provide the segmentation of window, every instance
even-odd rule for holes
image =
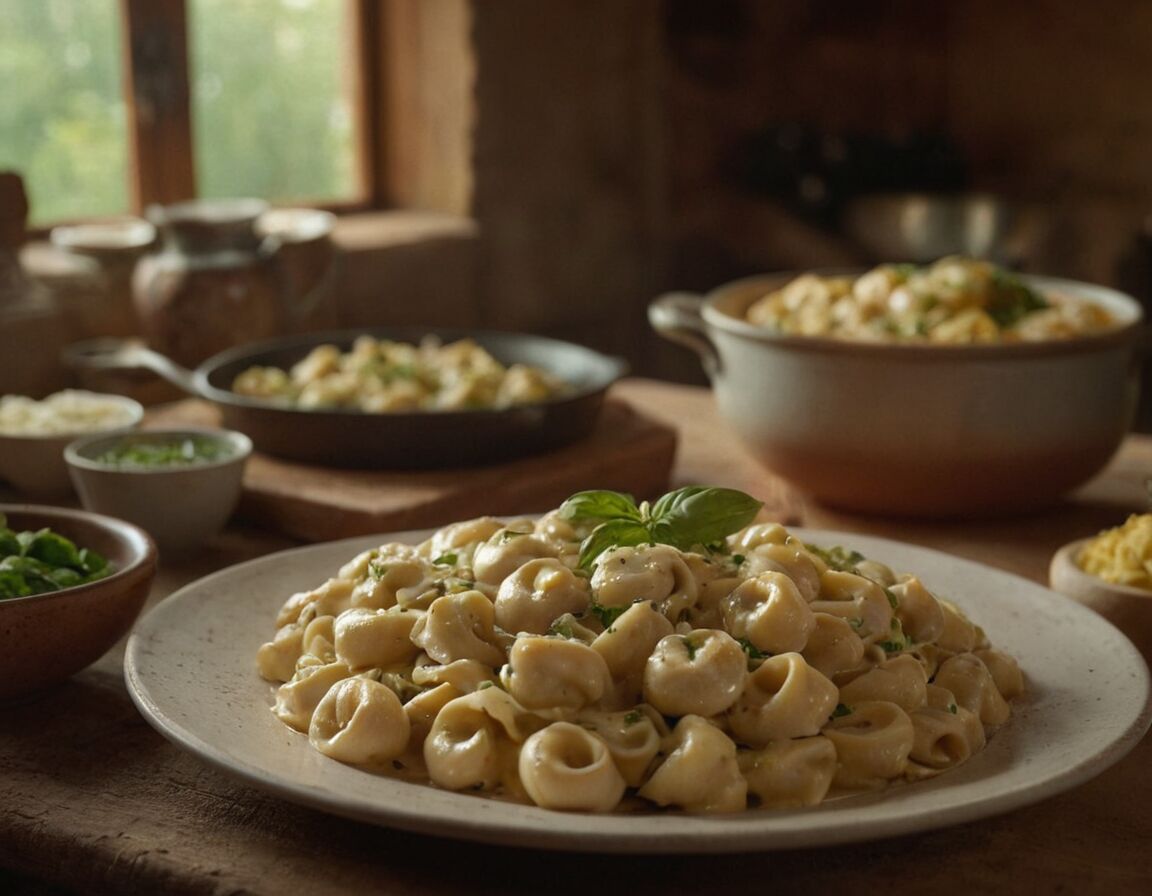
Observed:
[[[83,215],[108,214],[125,211],[130,204],[127,179],[108,175],[128,170],[128,132],[121,83],[121,44],[115,0],[46,0],[42,3],[23,0],[0,0],[0,84],[5,85],[0,110],[0,168],[21,172],[38,220],[51,220]]]
[[[253,196],[281,202],[364,208],[375,196],[365,58],[375,13],[371,0],[0,0],[0,83],[8,84],[0,111],[0,167],[22,173],[32,202],[31,225],[42,226],[59,220],[142,210],[148,205],[196,197]]]

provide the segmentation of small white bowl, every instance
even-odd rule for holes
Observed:
[[[1152,664],[1152,591],[1136,587],[1113,584],[1089,573],[1079,566],[1078,557],[1090,539],[1086,538],[1066,544],[1055,553],[1050,564],[1049,583],[1053,589],[1096,611],[1128,636],[1148,661]]]
[[[116,435],[90,437],[73,442],[64,451],[74,485],[85,508],[135,523],[151,535],[162,553],[189,553],[221,531],[235,509],[241,494],[245,464],[253,448],[249,437],[236,431],[200,428],[144,430]],[[222,455],[216,459],[148,466],[131,465],[103,459],[110,452],[129,444],[152,446],[178,443],[190,439],[205,440],[222,448]]]
[[[58,432],[22,433],[0,432],[0,476],[20,492],[31,495],[48,496],[67,494],[73,488],[64,456],[66,446],[81,437],[98,434],[103,435],[133,430],[138,426],[144,415],[144,408],[139,402],[121,395],[91,392],[83,390],[69,390],[80,401],[95,400],[117,406],[123,410],[125,422],[99,428],[87,427]]]

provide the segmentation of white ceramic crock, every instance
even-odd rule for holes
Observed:
[[[142,430],[132,435],[132,441],[165,443],[191,436],[216,442],[225,450],[220,458],[193,464],[150,467],[117,466],[100,460],[101,454],[118,446],[126,437],[120,436],[84,438],[67,446],[64,453],[77,493],[86,509],[132,522],[150,534],[163,555],[191,553],[223,529],[242,496],[244,470],[253,446],[247,435],[229,430],[188,427],[170,430]]]
[[[1026,276],[1026,283],[1043,292],[1085,297],[1106,307],[1119,322],[1115,330],[1079,339],[1008,345],[932,345],[869,343],[778,334],[742,319],[751,303],[796,275],[781,274],[737,280],[703,296],[678,292],[659,297],[649,308],[649,320],[660,335],[696,350],[711,381],[720,413],[766,467],[828,505],[863,512],[924,517],[970,516],[1026,510],[1047,504],[1086,481],[1108,462],[1131,425],[1137,397],[1136,343],[1142,331],[1142,311],[1135,299],[1108,288],[1054,278]]]

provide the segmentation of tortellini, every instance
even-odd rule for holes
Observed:
[[[536,804],[546,808],[606,812],[616,807],[624,794],[626,783],[607,745],[597,734],[571,722],[558,721],[529,736],[520,751],[518,769],[525,790]]]
[[[518,748],[532,731],[527,722],[528,713],[507,694],[497,688],[488,688],[451,700],[439,711],[423,744],[423,756],[430,779],[440,786],[451,790],[474,789],[493,789],[502,785],[515,784],[515,765],[518,760]]]
[[[637,600],[649,601],[655,604],[670,621],[677,622],[693,607],[697,600],[698,583],[681,552],[667,545],[658,544],[639,547],[620,547],[608,552],[600,559],[590,582],[600,604],[607,607],[626,606]]]
[[[256,669],[275,689],[272,712],[332,760],[454,791],[476,792],[562,811],[599,812],[641,808],[699,813],[805,809],[837,796],[942,774],[969,760],[1010,717],[1011,703],[1026,687],[1015,659],[991,645],[982,629],[920,579],[844,549],[808,546],[778,523],[755,523],[723,540],[688,552],[664,543],[614,547],[581,566],[581,544],[592,528],[553,511],[538,519],[479,518],[445,526],[419,545],[387,543],[352,557],[318,587],[290,595],[278,615],[273,636],[256,651]]]
[[[837,688],[831,681],[807,664],[799,654],[789,653],[768,658],[753,672],[727,717],[731,729],[743,743],[756,747],[765,745],[771,741],[812,736],[819,732],[837,707]]]
[[[556,619],[567,613],[578,613],[586,608],[590,600],[590,588],[587,580],[578,576],[557,558],[539,558],[524,563],[502,579],[494,603],[496,623],[506,631],[515,633],[524,632],[542,634],[547,632]]]
[[[522,637],[517,639],[509,653],[508,664],[502,669],[500,679],[506,690],[523,705],[536,709],[578,709],[596,703],[608,689],[610,677],[607,665],[600,653],[579,641],[558,637]]]
[[[390,760],[400,755],[406,748],[410,733],[410,723],[398,696],[385,685],[369,679],[355,677],[342,680],[329,689],[312,714],[308,732],[311,743],[322,753],[339,761],[356,764]]]
[[[768,571],[746,580],[721,601],[721,614],[727,631],[737,638],[744,638],[759,651],[774,654],[798,651],[804,647],[815,625],[814,614],[793,579],[781,572]]]
[[[835,771],[837,756],[834,744],[828,738],[818,735],[813,737],[774,741],[762,748],[743,751],[738,754],[738,764],[747,783],[749,794],[760,806],[782,809],[816,805],[824,799],[831,785]]]
[[[666,716],[681,716],[689,714],[712,716],[723,712],[741,696],[748,673],[746,657],[739,644],[724,631],[704,629],[666,636],[658,642],[646,662],[643,690],[645,700]]]
[[[668,739],[667,756],[639,791],[641,796],[661,806],[674,806],[688,811],[707,812],[729,812],[745,809],[747,799],[747,783],[740,771],[737,761],[737,747],[733,740],[707,720],[697,715],[690,714],[682,717]]]
[[[503,651],[495,642],[495,612],[492,602],[480,591],[470,590],[440,597],[432,603],[428,611],[415,622],[411,634],[412,642],[442,664],[461,659],[475,659],[490,665],[499,665],[504,659]]]
[[[967,344],[1012,343],[1060,340],[1096,333],[1116,326],[1114,316],[1099,303],[1057,293],[1041,293],[1015,274],[984,260],[949,255],[926,266],[883,264],[859,276],[803,274],[750,303],[744,318],[751,323],[783,334],[874,342]]]
[[[479,408],[505,408],[547,401],[569,394],[572,387],[546,369],[519,363],[505,365],[469,337],[445,344],[432,335],[415,344],[360,335],[348,351],[330,343],[320,344],[289,369],[265,366],[248,367],[233,379],[232,388],[235,393],[301,409],[352,409],[373,413],[412,411],[473,410]]]

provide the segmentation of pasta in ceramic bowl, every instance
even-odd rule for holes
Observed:
[[[1021,278],[989,262],[949,256],[927,266],[904,264],[883,264],[859,276],[804,274],[754,300],[744,315],[749,322],[780,333],[864,341],[893,342],[923,342],[946,345],[1035,342],[1072,338],[1106,331],[1117,326],[1116,316],[1104,305],[1084,297],[1058,292],[1043,293]]]
[[[699,353],[723,419],[765,467],[824,503],[853,511],[917,517],[970,517],[1034,509],[1051,504],[1104,468],[1129,429],[1136,406],[1138,365],[1134,357],[1144,314],[1134,298],[1104,287],[1049,277],[1010,274],[985,264],[949,258],[925,269],[889,264],[869,272],[762,275],[723,285],[704,296],[678,292],[660,297],[648,309],[655,330]]]
[[[939,775],[966,762],[1011,715],[1011,701],[1025,689],[1021,670],[962,611],[919,580],[849,550],[808,546],[777,523],[752,523],[761,504],[737,491],[692,486],[641,506],[614,492],[583,492],[539,518],[470,520],[442,528],[418,545],[388,543],[362,552],[313,589],[286,597],[271,638],[255,653],[259,674],[275,686],[273,713],[330,759],[444,788],[535,804],[548,809],[591,812],[676,810],[704,814],[813,806],[836,794],[869,791]]]

